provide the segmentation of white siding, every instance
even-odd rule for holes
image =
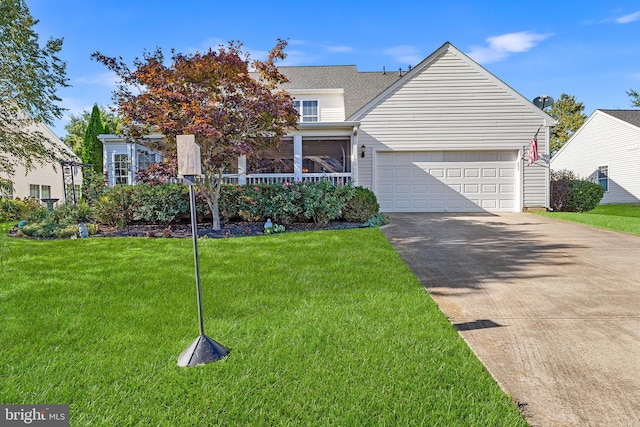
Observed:
[[[294,99],[303,100],[318,100],[319,116],[319,122],[341,122],[345,120],[344,93],[343,89],[333,89],[299,90],[291,90],[290,92]]]
[[[611,116],[597,109],[578,131],[552,159],[551,166],[553,170],[571,170],[582,178],[596,180],[598,166],[608,166],[609,178],[609,190],[604,196],[601,203],[605,204],[618,203],[632,203],[640,201],[640,129],[628,123]]]
[[[16,172],[12,179],[14,183],[14,190],[13,197],[22,199],[30,196],[30,185],[47,186],[51,186],[51,198],[59,199],[60,203],[64,201],[64,188],[62,170],[59,161],[52,164],[34,165],[35,167],[27,174],[23,165],[16,165]],[[40,124],[33,127],[43,133],[49,140],[52,145],[56,145],[63,148],[69,155],[69,160],[80,161],[62,141],[45,125]],[[76,184],[82,184],[82,174],[78,173],[74,178]]]
[[[483,151],[487,150],[516,151],[523,149],[545,120],[524,102],[488,73],[483,73],[453,52],[446,50],[442,55],[434,60],[362,116],[358,143],[367,147],[367,157],[359,159],[359,184],[372,188],[374,180],[371,151],[442,151]],[[541,159],[534,166],[524,168],[523,206],[528,207],[546,207],[546,165]],[[546,128],[542,127],[538,134],[539,154],[547,153]]]

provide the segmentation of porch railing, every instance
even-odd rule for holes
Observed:
[[[317,182],[327,178],[334,185],[350,184],[352,180],[352,173],[303,173],[300,182]],[[270,184],[296,181],[294,174],[249,174],[245,175],[247,185],[264,184]],[[227,174],[223,176],[223,182],[226,184],[238,184],[240,181],[240,176],[236,174]]]

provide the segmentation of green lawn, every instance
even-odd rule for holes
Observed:
[[[7,224],[0,227],[0,403],[70,403],[71,425],[122,426],[293,426],[526,426],[526,422],[377,229],[321,231],[225,239],[200,239],[200,252],[206,334],[232,349],[228,359],[195,368],[179,368],[176,358],[198,335],[192,244],[189,239],[101,238],[54,241],[37,241],[7,238]]]
[[[536,214],[553,218],[577,222],[597,227],[623,232],[640,236],[640,205],[636,204],[619,204],[615,205],[600,205],[591,211],[583,213],[559,212],[536,212]]]

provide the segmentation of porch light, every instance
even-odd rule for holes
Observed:
[[[360,154],[363,159],[365,156],[365,152],[366,146],[363,144],[361,147],[361,152]]]

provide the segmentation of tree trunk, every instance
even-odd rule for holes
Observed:
[[[213,196],[210,204],[212,221],[211,227],[215,230],[220,230],[220,207],[219,203],[220,199],[220,192],[222,188],[222,173],[223,169],[219,169],[216,177],[216,181],[215,185],[213,189]]]
[[[219,195],[215,197],[214,196],[213,202],[211,207],[212,217],[212,229],[215,230],[220,230],[221,228],[220,220],[219,207]]]

